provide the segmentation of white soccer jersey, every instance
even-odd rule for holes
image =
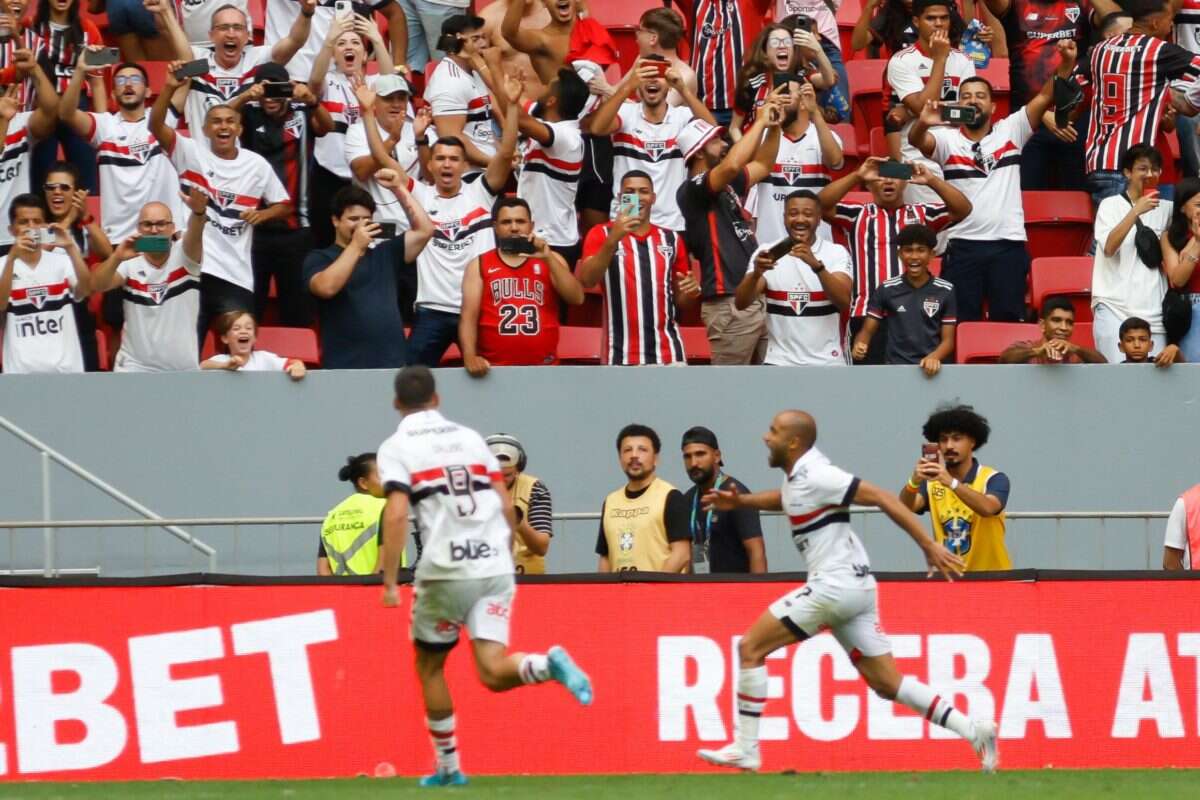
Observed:
[[[442,197],[432,185],[421,183],[409,186],[414,198],[428,213],[436,227],[433,237],[417,258],[418,282],[417,306],[458,314],[461,309],[461,286],[465,268],[475,258],[495,248],[491,211],[496,197],[487,184],[481,172],[463,178],[459,193],[451,197]]]
[[[238,369],[242,371],[281,371],[285,369],[290,360],[270,352],[256,349],[252,351],[245,364]],[[228,354],[219,354],[213,356],[210,360],[219,364],[227,364],[232,356]]]
[[[522,167],[516,193],[530,204],[534,225],[550,245],[567,247],[579,242],[575,203],[584,151],[578,120],[545,123],[552,132],[552,142],[545,146],[531,138],[527,140],[522,153]]]
[[[247,44],[244,49],[240,61],[231,69],[223,69],[217,62],[215,54],[210,48],[192,47],[193,59],[206,59],[209,64],[209,72],[193,79],[184,105],[184,117],[191,136],[206,148],[210,146],[202,130],[205,116],[210,108],[227,103],[253,83],[254,73],[258,66],[271,60],[270,47],[260,47]]]
[[[1018,111],[995,123],[991,131],[978,143],[971,141],[957,128],[938,128],[931,131],[935,141],[933,159],[941,165],[947,182],[962,192],[974,206],[969,216],[948,229],[948,239],[1025,241],[1027,237],[1024,222],[1020,175],[1020,160],[1023,147],[1034,134],[1023,106]]]
[[[181,240],[174,242],[167,259],[160,268],[152,264],[142,255],[121,263],[116,271],[124,280],[122,291],[124,318],[121,346],[114,363],[114,372],[153,372],[194,370],[198,368],[197,328],[201,266],[187,257]]]
[[[890,58],[886,70],[886,79],[892,93],[891,103],[898,103],[911,94],[922,92],[932,69],[933,59],[925,54],[918,43],[902,49]],[[945,64],[943,84],[939,99],[944,102],[956,102],[958,98],[958,88],[962,81],[975,75],[974,63],[959,50],[951,50]],[[901,130],[901,151],[904,162],[920,162],[936,174],[941,175],[940,166],[927,159],[908,142],[908,134],[912,124],[911,119]],[[905,202],[939,202],[940,198],[928,186],[919,186],[910,183],[905,193]]]
[[[219,158],[187,137],[177,136],[171,157],[184,187],[197,186],[208,195],[207,215],[208,219],[203,239],[204,272],[252,291],[254,286],[251,258],[252,228],[240,217],[243,212],[258,209],[261,203],[270,204],[289,201],[288,193],[267,161],[255,153],[239,148],[234,159]]]
[[[849,507],[861,481],[831,463],[829,459],[815,447],[811,447],[793,466],[782,485],[782,506],[789,519],[793,540],[804,561],[810,582],[818,580],[824,583],[850,585],[866,588],[875,586],[875,580],[869,571],[869,559],[864,547],[850,525]]]
[[[816,127],[811,123],[800,138],[794,139],[786,135],[781,136],[778,156],[769,175],[752,190],[754,202],[748,205],[748,211],[757,220],[756,239],[767,244],[778,242],[788,236],[783,217],[786,197],[794,191],[805,189],[817,193],[832,180],[832,171],[823,165],[822,152]],[[832,241],[832,232],[828,223],[822,221],[817,234],[823,239]],[[843,142],[835,131],[831,133],[840,147]]]
[[[382,186],[372,178],[365,182],[353,181],[358,185],[366,189],[375,201],[376,207],[373,219],[378,222],[395,222],[398,226],[398,231],[404,231],[410,228],[409,220],[394,192]],[[411,124],[406,122],[401,132],[401,139],[393,150],[391,155],[409,175],[415,175],[418,167],[418,152]],[[370,150],[366,134],[365,124],[361,120],[350,127],[344,138],[345,153],[344,158],[347,164],[361,157],[370,156]],[[387,134],[380,128],[380,136],[386,139]]]
[[[675,199],[679,188],[688,177],[682,151],[677,142],[677,136],[694,116],[690,109],[685,107],[670,107],[661,123],[656,124],[646,120],[642,103],[629,101],[622,105],[617,121],[618,128],[611,138],[613,150],[613,178],[614,194],[610,214],[615,218],[618,211],[621,179],[630,170],[641,170],[650,175],[657,199],[651,213],[650,223],[679,232],[684,231],[685,221]]]
[[[320,103],[330,115],[334,124],[334,129],[315,139],[314,156],[319,165],[345,179],[350,179],[352,175],[346,150],[346,137],[349,129],[360,122],[360,108],[351,83],[347,76],[335,70],[332,64],[326,75]],[[373,85],[378,76],[367,76],[366,80],[368,87]]]
[[[768,343],[764,364],[772,365],[847,365],[848,361],[839,312],[825,292],[816,273],[797,257],[787,255],[777,261],[774,268],[765,273]],[[840,245],[819,239],[812,245],[812,252],[830,273],[842,273],[852,277],[851,259],[847,250]],[[756,255],[770,245],[764,245],[749,259],[752,264]]]
[[[186,206],[181,198],[178,174],[164,150],[148,128],[148,112],[136,121],[126,121],[120,114],[104,113],[90,113],[92,127],[88,139],[95,149],[101,190],[101,223],[107,236],[114,246],[136,232],[138,216],[142,207],[152,201],[164,202],[170,209],[176,224],[182,225],[186,219]]]
[[[9,123],[6,136],[0,156],[0,207],[4,212],[4,218],[0,226],[0,245],[11,245],[15,239],[8,228],[7,211],[16,196],[30,191],[33,146],[36,142],[29,131],[29,122],[33,112],[24,111],[16,113]]]
[[[335,15],[334,0],[318,0],[310,25],[310,33],[306,42],[286,65],[293,80],[308,81],[315,58],[326,39]],[[264,31],[264,45],[269,47],[286,37],[300,12],[300,3],[296,0],[266,0]],[[395,0],[373,0],[367,3],[353,3],[354,12],[373,20],[375,12]]]
[[[387,491],[398,490],[408,494],[422,532],[423,549],[414,574],[418,580],[470,579],[513,574],[514,566],[511,555],[511,530],[504,516],[502,502],[491,482],[503,479],[498,462],[479,433],[448,420],[434,409],[405,415],[395,433],[378,447],[377,460],[381,481]]]
[[[438,63],[427,82],[424,97],[431,107],[433,116],[467,115],[463,133],[480,151],[490,156],[495,153],[497,133],[493,120],[490,94],[481,76],[473,70],[468,73],[447,56]]]
[[[189,42],[193,45],[202,45],[210,43],[210,32],[212,25],[212,17],[215,12],[226,5],[232,5],[240,10],[249,17],[247,0],[180,0],[179,7],[181,24]]]
[[[13,279],[9,305],[5,317],[5,334],[3,342],[3,369],[5,373],[76,373],[85,371],[73,307],[77,279],[71,258],[60,249],[42,252],[37,265],[33,266],[16,257],[13,262]]]

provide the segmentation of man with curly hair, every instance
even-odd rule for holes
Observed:
[[[1005,510],[1010,490],[1010,481],[1005,473],[979,463],[973,453],[987,443],[991,431],[987,420],[968,405],[944,405],[935,410],[923,426],[923,438],[937,448],[926,447],[906,485],[900,490],[899,499],[912,511],[919,514],[929,511],[935,539],[953,553],[964,559],[967,571],[1008,571],[1013,567],[1005,542]]]

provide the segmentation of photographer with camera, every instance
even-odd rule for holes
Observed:
[[[529,202],[514,195],[499,198],[493,209],[493,227],[497,247],[472,260],[464,273],[458,338],[466,369],[474,378],[486,375],[491,366],[529,366],[556,364],[559,333],[559,300],[571,305],[581,305],[584,300],[583,288],[564,259],[552,249],[543,237],[535,235]]]
[[[992,119],[996,109],[991,83],[980,77],[967,78],[959,86],[959,105],[948,105],[929,100],[909,131],[908,142],[943,168],[945,180],[974,203],[970,214],[950,230],[941,276],[955,286],[960,321],[982,320],[985,298],[989,306],[988,318],[994,321],[1023,321],[1025,314],[1025,286],[1031,260],[1027,251],[1020,179],[1021,151],[1053,104],[1053,74],[1029,103],[998,122]],[[1056,45],[1060,60],[1056,75],[1066,79],[1075,67],[1078,48],[1073,40],[1062,40]]]

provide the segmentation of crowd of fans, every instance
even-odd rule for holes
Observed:
[[[846,45],[880,59],[881,127],[887,156],[859,157],[835,130],[856,112],[837,15],[844,0],[668,0],[641,13],[630,60],[582,0],[373,0],[268,0],[260,44],[245,0],[88,0],[88,13],[108,12],[103,32],[76,0],[0,0],[0,204],[10,223],[0,235],[0,313],[4,313],[3,369],[8,372],[72,372],[102,368],[96,327],[106,333],[115,370],[268,369],[303,378],[304,364],[254,347],[263,318],[317,331],[325,369],[440,365],[455,345],[472,376],[498,365],[557,364],[561,326],[598,296],[601,363],[614,365],[687,364],[683,322],[702,323],[713,364],[914,364],[931,376],[954,357],[959,322],[1042,320],[1042,339],[1016,342],[1001,361],[1170,363],[1200,360],[1200,324],[1189,324],[1200,297],[1200,183],[1194,118],[1200,110],[1200,26],[1178,0],[984,0],[867,0]],[[1059,300],[1031,309],[1023,189],[1087,190],[1095,206],[1091,300],[1094,346],[1072,341],[1076,306]],[[1001,90],[975,71],[991,57],[1008,57],[1010,90]],[[1171,129],[1178,135],[1182,175],[1166,143]]]

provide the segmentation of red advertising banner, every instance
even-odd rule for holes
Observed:
[[[383,609],[377,586],[232,586],[0,589],[0,780],[313,777],[426,772],[432,763],[407,633],[407,607]],[[901,669],[928,682],[970,713],[998,720],[1003,768],[1200,766],[1197,678],[1200,656],[1199,582],[1112,580],[1043,582],[882,583],[881,614]],[[466,647],[450,656],[449,679],[455,697],[464,770],[473,774],[543,774],[707,771],[693,753],[731,737],[737,637],[790,583],[522,584],[515,608],[514,649],[542,651],[555,642],[566,646],[594,680],[596,703],[584,709],[554,684],[494,695],[478,686]],[[769,659],[769,700],[762,719],[764,770],[974,769],[978,764],[969,746],[867,690],[832,637],[824,634]]]

